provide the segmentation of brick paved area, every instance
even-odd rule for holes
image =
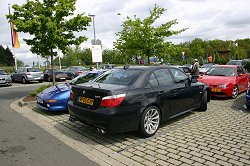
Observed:
[[[229,99],[225,100],[219,99],[213,99],[208,105],[208,110],[205,112],[192,112],[172,120],[167,123],[163,124],[155,136],[145,139],[141,138],[136,132],[121,134],[100,134],[96,133],[95,129],[79,122],[68,122],[69,114],[44,112],[34,107],[32,109],[39,117],[43,116],[48,123],[52,125],[66,137],[76,141],[75,144],[83,148],[98,158],[104,161],[99,164],[104,165],[190,165],[242,165],[250,165],[250,111],[245,111],[243,107],[245,100],[245,93],[240,95],[237,99]]]

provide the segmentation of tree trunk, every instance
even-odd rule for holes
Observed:
[[[54,64],[53,53],[53,49],[51,49],[51,65],[52,73],[52,77],[53,87],[55,84],[55,79],[54,68]]]

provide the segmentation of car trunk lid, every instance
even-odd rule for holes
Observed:
[[[72,86],[72,91],[74,95],[74,96],[73,100],[76,105],[86,108],[95,110],[96,109],[100,107],[101,102],[104,97],[118,95],[122,94],[126,94],[129,88],[130,87],[122,85],[108,84],[99,83],[91,82],[93,83],[89,83],[81,84],[76,86]]]

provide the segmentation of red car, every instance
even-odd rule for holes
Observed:
[[[248,75],[244,68],[240,66],[230,65],[215,65],[208,70],[205,75],[199,77],[197,81],[202,82],[208,84],[210,88],[211,94],[211,96],[224,97],[228,97],[237,98],[238,94],[247,90],[248,88]]]

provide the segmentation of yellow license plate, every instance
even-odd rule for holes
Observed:
[[[80,96],[79,98],[79,102],[89,105],[93,105],[94,101],[94,99],[84,97]]]
[[[217,88],[213,88],[212,87],[211,92],[221,92],[221,89]]]

